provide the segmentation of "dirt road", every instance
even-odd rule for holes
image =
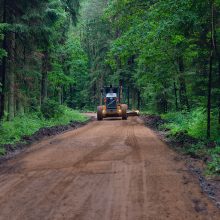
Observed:
[[[192,220],[199,219],[203,220],[214,219],[220,219],[220,212],[202,192],[195,178],[188,173],[183,161],[177,159],[177,155],[164,144],[158,138],[150,129],[144,127],[143,123],[138,117],[131,117],[128,121],[114,120],[105,120],[101,122],[93,122],[82,128],[59,135],[34,145],[27,151],[0,166],[0,220],[11,220],[15,219],[24,220],[64,219],[83,220],[167,220]]]

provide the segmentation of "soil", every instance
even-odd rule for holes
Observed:
[[[46,139],[34,144],[16,157],[6,161],[0,165],[0,220],[11,219],[32,220],[47,219],[100,220],[162,220],[166,219],[173,220],[215,220],[220,219],[220,211],[200,188],[198,179],[191,173],[183,160],[179,159],[179,155],[160,140],[155,132],[145,126],[143,121],[137,117],[131,117],[126,121],[115,119],[107,119],[100,122],[94,121],[81,128],[63,133]]]
[[[191,173],[197,177],[202,190],[209,198],[213,200],[214,204],[219,208],[220,208],[220,176],[206,176],[205,173],[206,163],[207,157],[203,157],[205,156],[200,157],[197,155],[185,155],[182,150],[183,148],[188,146],[189,145],[198,143],[198,140],[194,138],[183,132],[182,132],[178,134],[174,137],[169,137],[168,132],[169,131],[163,130],[159,130],[159,126],[163,125],[165,122],[160,116],[154,115],[146,115],[141,117],[145,124],[147,126],[153,129],[155,133],[157,133],[158,137],[164,142],[171,148],[176,151],[179,155],[177,158],[180,160],[185,161],[186,166]]]
[[[3,146],[5,149],[6,150],[5,155],[0,155],[0,163],[4,162],[4,161],[9,159],[20,153],[20,152],[24,150],[32,144],[39,141],[40,140],[68,131],[79,128],[94,120],[94,117],[89,117],[91,118],[84,122],[71,121],[69,124],[65,125],[61,125],[43,128],[40,129],[32,135],[30,136],[24,136],[18,143],[12,144],[8,144]]]

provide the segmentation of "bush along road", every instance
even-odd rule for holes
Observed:
[[[45,114],[39,112],[16,117],[13,121],[3,121],[0,127],[0,162],[13,156],[33,143],[42,139],[42,138],[52,136],[69,130],[78,128],[86,124],[93,118],[82,114],[78,111],[73,110],[65,106],[59,106],[51,107],[50,105],[50,110],[48,109],[45,110]],[[54,108],[57,111],[53,111]]]

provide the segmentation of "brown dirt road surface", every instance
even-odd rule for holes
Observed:
[[[208,198],[202,193],[196,178],[189,173],[183,161],[177,159],[178,155],[161,142],[153,131],[145,127],[142,121],[137,117],[130,117],[128,121],[116,120],[105,120],[101,122],[94,121],[84,127],[41,141],[14,158],[1,164],[0,169],[0,220],[40,220],[49,219],[53,220],[62,219],[85,220],[188,220],[220,220],[220,212]]]

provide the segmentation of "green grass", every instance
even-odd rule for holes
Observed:
[[[208,154],[209,154],[211,159],[207,164],[206,174],[209,175],[220,175],[220,146],[218,146],[212,149],[208,150]]]
[[[15,117],[13,121],[3,121],[0,126],[0,155],[1,155],[5,154],[5,150],[3,146],[7,144],[14,144],[20,141],[22,137],[31,135],[38,131],[41,128],[46,127],[50,127],[60,125],[65,125],[72,121],[83,122],[87,120],[88,119],[86,116],[75,110],[72,110],[64,106],[62,106],[62,113],[61,115],[51,119],[46,120],[41,114],[42,113],[36,113],[28,114],[23,116],[19,116]]]
[[[206,111],[201,108],[197,108],[199,109],[195,109],[190,112],[174,112],[161,115],[163,120],[164,118],[167,123],[163,124],[163,128],[167,128],[169,129],[171,134],[174,135],[177,133],[181,132],[185,132],[190,136],[196,138],[205,140],[206,138],[206,126],[207,128],[206,120],[207,122],[206,115]],[[216,117],[212,117],[211,126],[211,140],[216,141],[220,141],[220,127],[217,122],[218,121],[215,121]]]
[[[170,138],[178,136],[177,134],[183,133],[198,140],[198,144],[192,144],[188,143],[184,148],[184,153],[188,154],[194,157],[208,158],[206,172],[207,175],[220,175],[220,127],[216,120],[215,114],[212,112],[211,131],[211,140],[206,140],[206,126],[207,128],[206,121],[207,121],[206,117],[206,111],[201,108],[192,110],[191,112],[175,112],[164,114],[160,117],[165,120],[165,124],[161,126],[161,130],[165,128],[169,130],[168,134]],[[207,147],[207,143],[210,142],[217,146],[212,148],[211,149]]]

